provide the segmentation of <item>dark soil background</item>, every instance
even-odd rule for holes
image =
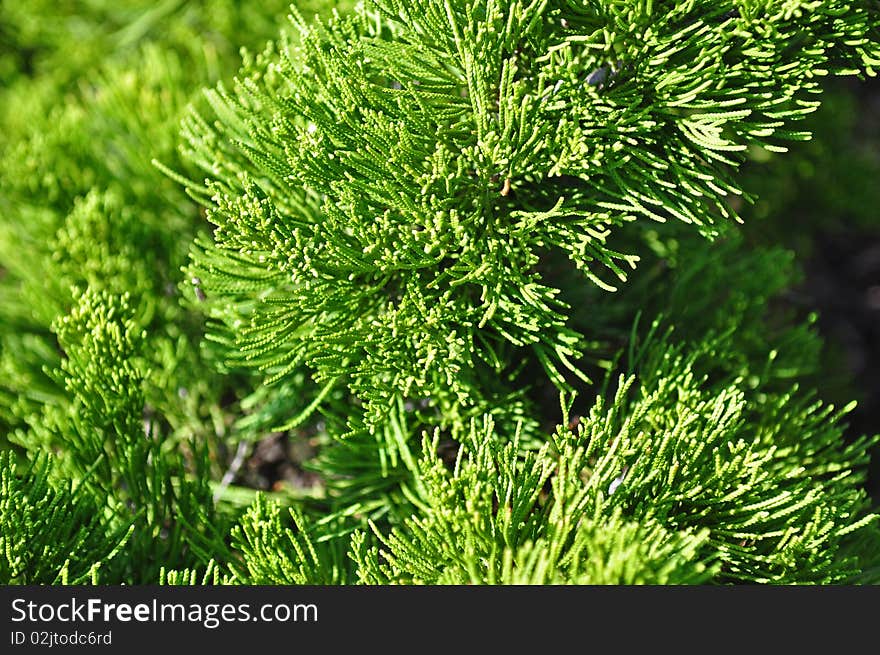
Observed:
[[[806,278],[801,290],[806,300],[819,314],[819,329],[826,341],[829,356],[839,360],[840,366],[851,376],[852,386],[859,404],[850,417],[848,432],[851,436],[880,433],[880,225],[876,232],[853,231],[816,235],[823,245],[806,264]],[[880,452],[876,448],[870,469],[868,489],[875,501],[880,503]]]

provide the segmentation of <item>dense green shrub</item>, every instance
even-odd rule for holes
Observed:
[[[757,1],[375,0],[318,21],[302,15],[335,4],[301,5],[276,41],[283,4],[131,2],[49,10],[40,3],[3,5],[0,59],[3,111],[0,259],[0,424],[4,429],[0,571],[5,582],[341,584],[345,583],[825,583],[877,581],[880,530],[863,487],[874,438],[844,439],[846,414],[821,401],[821,345],[812,316],[800,316],[779,297],[798,280],[798,265],[790,251],[744,238],[740,215],[762,221],[764,235],[784,231],[789,192],[752,177],[762,164],[777,181],[814,155],[802,149],[787,162],[785,142],[808,140],[802,119],[818,108],[824,76],[873,76],[880,61],[880,8],[870,0]],[[274,443],[298,483],[266,479],[266,494],[256,492],[243,469]],[[24,541],[43,545],[39,561],[21,551]],[[249,45],[236,78],[238,45]],[[752,191],[767,199],[751,211]]]

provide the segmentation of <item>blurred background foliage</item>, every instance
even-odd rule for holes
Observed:
[[[257,51],[276,35],[289,3],[283,0],[254,3],[232,0],[168,1],[120,0],[3,0],[0,4],[0,215],[0,429],[4,435],[15,435],[46,405],[65,406],[69,398],[48,373],[58,368],[62,354],[50,328],[53,320],[71,309],[74,287],[131,293],[138,325],[148,333],[146,411],[171,432],[169,443],[195,436],[212,444],[216,461],[223,460],[228,420],[224,408],[236,402],[242,379],[217,377],[209,352],[200,352],[201,318],[182,304],[180,269],[195,235],[206,227],[196,205],[152,163],[155,158],[185,173],[187,166],[177,156],[179,121],[188,103],[202,103],[201,89],[233,76],[241,61],[241,48]],[[337,3],[342,10],[353,4],[305,0],[298,5],[304,14],[330,12]]]

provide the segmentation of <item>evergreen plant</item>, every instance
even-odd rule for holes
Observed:
[[[752,219],[775,225],[767,234],[794,229],[771,185],[749,182],[762,165],[780,180],[810,134],[803,120],[820,106],[826,77],[874,77],[880,64],[880,7],[875,0],[370,0],[359,3],[298,3],[282,28],[283,3],[195,2],[94,2],[85,13],[73,3],[3,3],[0,33],[0,429],[0,583],[324,584],[581,584],[872,583],[880,580],[880,524],[865,489],[866,466],[879,437],[845,435],[848,412],[823,401],[824,365],[815,315],[799,313],[783,297],[800,279],[794,252],[753,237]],[[253,473],[269,448],[278,449],[288,476]],[[754,212],[752,187],[772,195]]]

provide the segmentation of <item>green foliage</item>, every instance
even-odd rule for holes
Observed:
[[[363,534],[357,538],[360,580],[373,583],[520,584],[611,584],[708,582],[712,570],[701,558],[698,547],[706,541],[709,532],[669,534],[657,523],[642,525],[624,520],[619,512],[606,514],[587,499],[587,490],[593,486],[579,467],[586,460],[569,458],[570,453],[551,453],[549,446],[522,460],[517,454],[516,442],[498,447],[489,423],[482,429],[472,429],[452,473],[440,461],[428,456],[421,462],[427,512],[408,520],[388,536],[378,535],[383,549],[363,550]]]
[[[617,389],[597,398],[594,405],[570,427],[562,426],[539,451],[523,454],[517,441],[501,442],[489,418],[458,437],[461,447],[451,468],[437,455],[439,439],[425,437],[413,487],[415,511],[387,533],[373,524],[377,544],[371,546],[366,532],[355,533],[350,550],[359,582],[407,584],[544,584],[829,583],[847,582],[879,563],[876,548],[853,548],[854,536],[879,533],[862,487],[868,451],[878,439],[862,439],[844,446],[841,425],[843,414],[795,389],[771,394],[763,384],[723,372],[716,357],[730,348],[730,333],[695,343],[676,343],[670,334],[660,336],[657,327],[637,349],[633,375],[620,377]],[[296,533],[283,531],[278,512],[258,501],[239,530],[247,539],[238,543],[257,582],[324,583],[335,580],[317,568],[318,556],[307,531],[327,532],[320,522],[309,527],[296,515]]]
[[[130,535],[123,525],[115,530],[92,497],[67,482],[58,487],[51,485],[49,470],[52,462],[46,457],[37,458],[22,472],[11,452],[0,453],[0,584],[79,584],[98,581],[104,568],[116,558]]]
[[[872,583],[880,581],[880,527],[864,490],[866,466],[878,437],[844,437],[847,413],[822,401],[828,382],[814,320],[785,299],[799,277],[796,254],[755,240],[790,230],[788,180],[815,166],[853,117],[816,119],[823,77],[875,75],[880,59],[880,12],[873,0],[673,0],[638,2],[551,0],[370,0],[352,11],[351,3],[299,2],[277,40],[284,2],[0,2],[0,581],[8,583],[315,584],[587,584]],[[252,481],[268,463],[267,444],[274,444],[297,485],[265,473],[264,493]],[[871,223],[867,203],[836,195],[826,180],[817,195]],[[803,126],[825,135],[786,160],[783,144],[810,138]],[[850,146],[834,157],[865,177],[871,155],[849,161]]]
[[[54,471],[64,479],[76,480],[83,493],[88,493],[93,507],[101,507],[113,523],[132,528],[125,548],[125,569],[117,572],[118,580],[148,582],[157,579],[159,566],[185,566],[203,562],[222,547],[223,524],[214,511],[203,452],[193,449],[188,468],[178,452],[164,450],[161,429],[144,410],[143,380],[146,375],[139,364],[143,334],[137,331],[125,296],[118,300],[108,294],[88,291],[79,296],[74,309],[54,325],[65,356],[60,369],[53,374],[71,397],[70,404],[46,405],[40,418],[32,420],[31,429],[12,435],[13,440],[32,452],[59,451]],[[193,478],[184,475],[187,468],[192,470]],[[105,575],[101,582],[114,582]],[[24,536],[14,533],[17,541]]]
[[[0,371],[0,425],[19,429],[47,398],[62,402],[65,394],[42,372],[60,365],[50,324],[72,307],[71,285],[128,293],[147,336],[154,374],[147,380],[147,402],[174,427],[175,438],[215,441],[227,431],[221,402],[241,381],[226,383],[212,373],[211,357],[200,354],[201,319],[181,302],[179,270],[202,218],[180,189],[151,163],[156,158],[178,165],[175,155],[180,118],[202,84],[211,84],[237,61],[239,47],[259,45],[276,31],[276,18],[288,5],[281,0],[255,5],[224,0],[150,2],[128,0],[120,2],[5,2],[0,7],[0,57],[23,55],[33,60],[0,85],[0,107],[15,110],[0,114],[0,209],[5,217],[0,237]],[[311,12],[322,6],[306,2],[304,8]]]
[[[201,573],[195,569],[167,570],[163,568],[160,572],[159,584],[163,585],[178,586],[210,585],[227,584],[231,583],[229,579],[221,576],[220,570],[214,561],[210,560],[207,565],[204,572]]]
[[[264,497],[260,495],[231,532],[233,548],[241,553],[242,559],[241,567],[233,563],[234,582],[249,584],[319,584],[326,585],[341,582],[343,562],[332,560],[334,550],[315,544],[308,534],[303,532],[305,525],[302,515],[293,510],[289,511],[295,529],[287,529],[282,522],[281,510],[277,504],[266,501]]]
[[[193,113],[185,127],[190,159],[210,176],[205,186],[190,184],[191,193],[205,199],[215,229],[212,241],[199,240],[190,270],[212,300],[208,307],[232,361],[261,369],[272,382],[308,366],[320,384],[344,383],[364,404],[369,425],[379,424],[396,398],[429,398],[445,417],[457,405],[479,405],[495,380],[509,381],[512,360],[536,357],[555,386],[564,390],[584,374],[575,362],[586,349],[585,335],[572,328],[546,262],[560,254],[598,286],[613,291],[612,280],[624,281],[637,256],[616,251],[609,242],[617,228],[632,221],[679,219],[712,236],[718,218],[737,218],[727,199],[742,193],[730,177],[748,147],[781,150],[780,141],[809,138],[791,123],[814,110],[820,75],[875,71],[877,16],[866,3],[675,3],[451,2],[375,2],[355,16],[312,26],[294,14],[297,36],[247,63],[231,92],[221,86],[209,93],[214,119]]]

